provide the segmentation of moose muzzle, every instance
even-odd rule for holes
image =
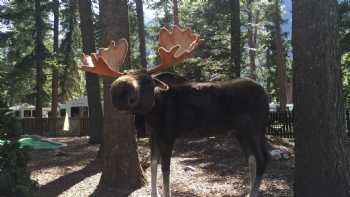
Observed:
[[[136,80],[125,77],[121,77],[113,82],[111,86],[111,90],[112,102],[114,106],[115,107],[119,110],[127,110],[129,111],[135,108],[138,104],[140,99],[139,98],[139,90],[138,85]]]

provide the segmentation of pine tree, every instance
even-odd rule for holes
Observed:
[[[178,0],[173,0],[173,17],[174,21],[173,24],[179,26],[180,26],[179,21],[179,13],[178,4]]]
[[[241,31],[240,10],[240,1],[238,0],[230,0],[231,14],[231,64],[233,73],[235,78],[239,78],[240,76],[241,53]]]
[[[274,7],[274,12],[273,17],[274,27],[275,39],[276,53],[275,58],[276,56],[277,70],[277,76],[279,88],[278,90],[279,94],[280,110],[285,110],[287,102],[286,86],[287,86],[286,66],[285,61],[285,54],[283,46],[283,36],[281,30],[281,21],[280,0],[275,0]]]
[[[63,70],[60,76],[60,85],[61,89],[60,96],[62,102],[82,95],[85,88],[86,87],[82,86],[80,74],[79,75],[76,59],[75,57],[81,55],[76,53],[81,48],[80,43],[80,32],[77,19],[78,15],[78,11],[77,0],[63,0],[62,3],[65,8],[62,12],[63,19],[62,20],[62,28],[65,33],[64,37],[61,42],[60,49],[61,59],[60,57],[60,62],[63,66]]]
[[[248,21],[248,26],[247,35],[249,51],[248,50],[249,56],[250,76],[253,80],[256,80],[257,76],[256,75],[256,55],[257,47],[258,33],[258,29],[257,25],[259,20],[260,14],[260,10],[254,10],[253,7],[253,1],[255,0],[247,0],[246,5],[247,9]]]
[[[140,52],[141,64],[144,68],[147,68],[146,49],[145,32],[144,21],[143,4],[142,0],[135,0],[136,6],[137,17],[138,29],[139,47]]]
[[[349,150],[344,143],[345,132],[344,115],[343,96],[341,86],[341,72],[339,62],[339,54],[337,15],[337,0],[295,0],[293,3],[293,44],[294,66],[294,75],[295,115],[296,119],[294,128],[296,140],[296,171],[295,196],[312,197],[316,196],[321,197],[336,196],[343,197],[350,196],[349,186],[350,184],[350,159]]]
[[[43,32],[42,10],[40,0],[35,0],[35,25],[36,29],[35,42],[35,53],[36,75],[36,100],[35,111],[36,123],[37,127],[36,129],[41,133],[43,132],[42,123],[41,125],[43,103],[42,99],[43,91],[44,93],[43,86],[44,82],[43,63],[43,53],[44,49],[43,38],[44,37]]]
[[[101,181],[102,184],[113,187],[118,188],[136,189],[144,185],[145,181],[142,169],[139,163],[137,151],[137,147],[133,124],[133,118],[131,114],[126,114],[116,110],[112,104],[110,92],[110,86],[113,80],[113,79],[106,77],[104,80],[104,156]],[[104,46],[108,46],[111,40],[118,40],[121,38],[129,39],[128,7],[126,0],[103,0],[100,10],[104,34]],[[126,57],[125,65],[128,65],[130,61],[130,57]]]
[[[51,105],[51,113],[50,111],[51,124],[49,124],[53,127],[49,129],[54,132],[56,129],[57,116],[58,100],[59,77],[59,73],[58,68],[55,67],[57,66],[53,66],[52,71],[52,77],[51,94],[52,92],[51,98],[52,96]],[[59,52],[59,5],[59,0],[54,0],[53,3],[54,26],[53,31],[53,41],[54,39],[53,46],[53,51],[55,59],[58,60],[59,56],[58,54]]]
[[[99,77],[95,74],[90,73],[86,72],[85,74],[88,103],[89,111],[89,124],[88,133],[90,137],[89,143],[94,144],[102,144],[103,132],[103,118],[100,92]],[[95,37],[93,19],[93,14],[91,6],[91,0],[79,0],[80,25],[82,37],[83,45],[83,51],[86,55],[95,52]]]

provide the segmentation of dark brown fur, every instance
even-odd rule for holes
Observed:
[[[176,85],[188,82],[186,79],[180,76],[173,73],[167,72],[163,72],[152,77],[154,78],[162,81],[167,84],[171,87],[175,85]],[[144,115],[136,114],[135,113],[134,121],[137,132],[138,137],[145,137],[149,136],[146,132],[145,117]]]

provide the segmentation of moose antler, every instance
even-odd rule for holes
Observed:
[[[124,74],[120,72],[119,73],[119,68],[124,62],[126,55],[128,51],[128,43],[126,39],[120,39],[116,44],[113,40],[111,43],[109,47],[100,49],[98,53],[93,53],[89,56],[84,54],[82,54],[81,58],[82,66],[81,64],[81,69],[87,72],[95,73],[96,74],[114,77],[118,77]]]
[[[162,71],[167,69],[176,64],[180,63],[190,55],[193,51],[203,40],[199,38],[198,34],[193,34],[190,29],[184,30],[175,25],[170,33],[166,28],[161,28],[159,37],[160,41],[159,56],[160,54],[160,64],[156,66],[152,69],[147,72],[150,74],[155,74]],[[123,63],[125,59],[126,55],[128,51],[128,43],[126,39],[120,39],[116,44],[113,40],[108,48],[100,49],[99,53],[93,53],[89,56],[83,54],[81,58],[82,65],[81,69],[85,71],[102,75],[114,77],[118,77],[126,73],[119,72],[119,68]]]
[[[160,59],[161,63],[154,68],[148,71],[148,73],[153,74],[160,72],[167,69],[176,64],[180,63],[190,55],[193,51],[203,40],[199,38],[199,35],[193,34],[190,29],[184,30],[180,29],[179,27],[175,25],[170,33],[166,28],[161,28],[159,37],[160,41],[160,46],[159,51]]]

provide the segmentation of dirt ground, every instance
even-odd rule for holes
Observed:
[[[248,169],[237,142],[234,138],[225,136],[226,137],[219,137],[188,139],[181,139],[177,141],[172,159],[171,170],[171,189],[173,197],[220,197],[243,196],[248,192]],[[29,165],[32,179],[37,180],[40,186],[39,196],[48,197],[53,197],[57,196],[66,197],[80,197],[95,196],[99,197],[126,196],[135,197],[150,196],[150,188],[149,184],[133,192],[119,191],[98,187],[101,174],[100,166],[100,162],[95,160],[98,149],[97,145],[89,145],[86,137],[70,137],[68,138],[49,138],[52,140],[65,143],[69,146],[57,151],[39,151],[31,152],[31,161]],[[292,146],[285,142],[276,138],[271,138],[270,141],[274,148],[279,149],[286,153],[289,157],[288,159],[272,160],[269,164],[260,188],[262,192],[263,196],[293,196],[294,155]],[[149,154],[149,150],[146,138],[139,141],[139,154],[143,161],[142,166],[147,167],[144,173],[149,183],[150,181]],[[159,168],[158,187],[160,194],[162,190],[161,173]]]

